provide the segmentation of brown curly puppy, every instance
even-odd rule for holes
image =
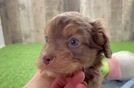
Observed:
[[[105,32],[105,30],[101,23],[96,21],[95,22],[91,22],[88,18],[81,15],[80,13],[76,12],[67,12],[60,14],[51,19],[47,26],[45,30],[46,42],[46,44],[42,51],[40,58],[38,62],[40,70],[45,72],[49,79],[50,78],[54,78],[57,76],[65,76],[70,75],[77,71],[82,70],[84,71],[86,76],[85,81],[89,84],[90,88],[100,88],[101,82],[101,77],[99,69],[101,65],[102,57],[105,55],[108,59],[111,55],[111,51],[109,47],[109,41]]]

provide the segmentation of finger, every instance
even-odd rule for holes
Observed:
[[[75,84],[82,83],[84,81],[85,77],[85,75],[83,71],[79,72],[78,73],[74,75],[74,78],[73,76],[71,80],[70,83]]]
[[[85,88],[87,87],[83,84],[79,84],[75,87],[78,88]]]
[[[72,79],[68,81],[68,83],[65,88],[76,88],[77,84],[79,84],[83,82],[85,77],[85,76],[84,72],[80,71],[82,72],[78,72],[78,73],[73,76],[75,77],[70,78]]]
[[[66,84],[65,80],[61,78],[56,78],[52,84],[51,84],[50,88],[64,88],[65,84]]]

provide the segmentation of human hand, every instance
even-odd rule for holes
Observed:
[[[81,72],[76,73],[73,77],[69,77],[65,79],[61,78],[56,78],[50,87],[51,88],[86,88],[86,83],[84,81],[85,76],[84,72],[81,71]]]

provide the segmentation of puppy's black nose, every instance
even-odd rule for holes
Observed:
[[[43,61],[47,66],[50,62],[51,64],[51,62],[53,59],[53,57],[48,55],[44,55],[43,57]]]

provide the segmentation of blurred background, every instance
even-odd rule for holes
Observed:
[[[104,22],[107,28],[110,32],[111,38],[111,40],[116,41],[127,41],[134,40],[134,0],[50,0],[4,0],[0,0],[0,16],[1,20],[0,29],[0,36],[2,36],[2,31],[5,44],[20,43],[21,43],[42,42],[44,38],[43,35],[44,28],[48,20],[52,18],[54,16],[60,13],[67,11],[77,11],[87,16],[92,19],[96,19],[101,18]]]
[[[44,42],[44,29],[48,20],[52,18],[54,16],[60,13],[68,11],[77,11],[90,18],[94,20],[97,19],[102,19],[103,22],[106,26],[110,34],[111,46],[113,52],[119,52],[117,51],[127,50],[133,52],[134,52],[134,0],[0,0],[0,47],[4,47],[0,49],[0,88],[22,88],[32,77],[35,73],[37,69],[36,61],[39,56],[40,52],[41,49],[43,45],[40,43]],[[119,83],[120,85],[120,81],[118,81]],[[119,87],[114,87],[117,88]]]

